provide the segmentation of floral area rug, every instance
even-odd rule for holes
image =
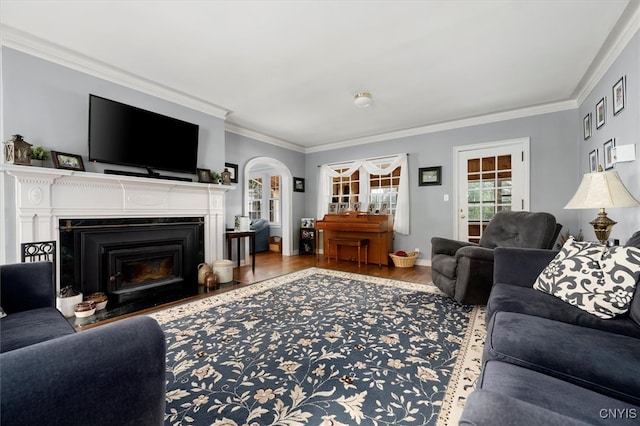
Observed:
[[[480,325],[482,314],[479,309],[461,305],[443,295],[432,285],[416,284],[315,268],[311,268],[151,314],[161,325],[167,337],[167,388],[165,425],[416,425],[457,424],[457,417],[479,371],[481,350],[484,339]]]

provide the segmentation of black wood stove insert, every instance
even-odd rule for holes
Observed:
[[[190,218],[172,218],[81,219],[64,219],[60,221],[61,261],[61,286],[71,285],[85,295],[97,292],[106,292],[111,306],[146,300],[188,297],[198,293],[197,278],[197,265],[204,261],[204,222],[202,217]]]

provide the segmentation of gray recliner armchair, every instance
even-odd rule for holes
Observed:
[[[446,294],[463,304],[486,304],[493,282],[493,249],[497,247],[511,247],[552,249],[562,227],[551,214],[542,212],[518,212],[505,211],[496,213],[487,226],[478,244],[437,237],[431,238],[432,250],[431,262],[433,283]]]

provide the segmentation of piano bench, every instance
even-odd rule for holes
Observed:
[[[364,252],[365,256],[365,264],[369,263],[368,262],[368,251],[369,241],[368,239],[354,238],[340,237],[342,238],[330,238],[328,241],[329,249],[329,253],[331,245],[335,245],[336,261],[338,260],[338,250],[340,245],[357,247],[358,255],[358,266],[360,266],[361,260],[361,247],[365,248]]]

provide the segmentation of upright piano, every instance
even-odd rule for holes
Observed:
[[[350,212],[346,214],[326,214],[323,219],[316,222],[316,230],[322,231],[324,255],[336,259],[336,250],[338,249],[338,258],[348,260],[357,259],[357,247],[340,246],[339,249],[334,246],[329,247],[328,240],[332,238],[364,238],[369,239],[368,256],[368,263],[372,264],[389,265],[389,253],[393,253],[393,217],[389,215],[373,215],[365,213]]]

